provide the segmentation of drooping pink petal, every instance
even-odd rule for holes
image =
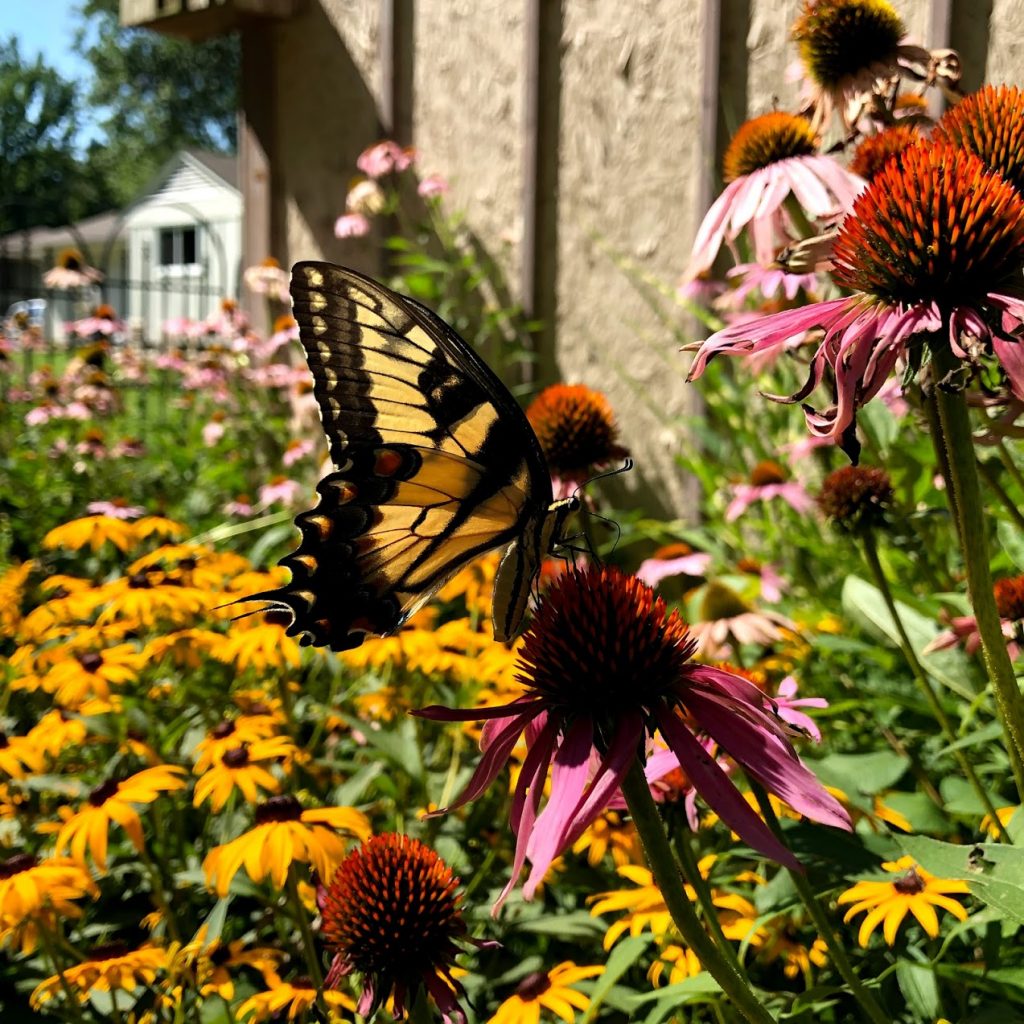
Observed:
[[[656,558],[646,559],[638,568],[636,575],[642,582],[653,588],[665,578],[682,575],[691,576],[703,576],[712,560],[711,555],[700,551],[676,558],[662,559]]]
[[[993,351],[1008,379],[1013,392],[1019,399],[1024,399],[1024,342],[1006,339],[993,334],[992,341]]]
[[[436,721],[475,721],[491,719],[511,718],[528,709],[539,712],[542,702],[536,698],[520,697],[504,705],[485,707],[461,708],[449,708],[442,705],[431,705],[423,708],[413,709],[409,713],[414,716]]]
[[[679,759],[681,765],[697,792],[726,825],[750,846],[784,866],[799,870],[801,866],[793,854],[782,844],[745,800],[713,758],[701,745],[672,710],[667,709],[658,717],[658,728]]]

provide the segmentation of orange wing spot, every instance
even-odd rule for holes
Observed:
[[[339,504],[346,504],[354,500],[358,495],[358,489],[355,484],[348,482],[341,482],[335,485],[335,490],[337,494],[337,499]]]
[[[311,555],[303,554],[301,555],[294,555],[291,560],[303,566],[309,574],[315,573],[317,566],[317,560]]]
[[[333,523],[329,517],[321,515],[312,515],[307,517],[305,521],[313,525],[316,529],[319,535],[320,540],[324,541],[328,540],[333,530]]]
[[[400,453],[390,449],[383,448],[375,450],[375,456],[374,471],[377,476],[382,477],[389,477],[394,475],[401,467],[404,461]]]

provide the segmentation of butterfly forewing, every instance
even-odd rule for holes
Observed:
[[[429,310],[350,270],[323,263],[299,263],[292,272],[293,305],[335,471],[318,484],[319,505],[296,519],[303,537],[298,549],[282,561],[293,573],[289,586],[260,596],[291,615],[289,632],[306,642],[342,650],[358,645],[366,634],[390,634],[458,570],[478,554],[521,538],[529,525],[545,521],[552,502],[550,479],[534,433],[512,396],[466,343]],[[500,615],[504,622],[518,625],[525,596],[512,592],[513,611]],[[533,575],[522,584],[527,592]]]

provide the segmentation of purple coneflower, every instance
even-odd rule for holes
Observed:
[[[334,233],[337,238],[348,238],[363,237],[370,233],[371,225],[369,219],[361,213],[347,213],[338,217],[334,226]]]
[[[757,322],[730,327],[706,339],[697,354],[688,379],[700,377],[713,355],[759,353],[783,347],[795,336],[815,327],[825,331],[804,386],[783,402],[803,402],[831,370],[834,375],[834,405],[820,412],[804,406],[810,432],[831,438],[855,457],[859,447],[855,437],[855,412],[878,393],[900,359],[914,346],[923,353],[926,338],[945,337],[952,354],[973,370],[981,354],[992,353],[1001,366],[1015,395],[1024,398],[1024,348],[1010,334],[1024,319],[1024,300],[1014,295],[1024,260],[1024,201],[1013,187],[974,156],[947,145],[922,144],[908,149],[879,172],[842,223],[835,245],[833,277],[854,294],[765,317]]]
[[[808,120],[798,116],[778,111],[759,116],[739,127],[724,156],[724,178],[729,183],[707,213],[697,233],[685,279],[692,279],[711,268],[723,242],[732,242],[749,226],[754,243],[757,262],[766,265],[772,263],[777,249],[793,239],[795,233],[788,228],[784,206],[791,195],[810,218],[833,218],[849,209],[864,183],[830,157],[817,153],[818,139]]]
[[[440,197],[449,191],[449,184],[440,174],[430,174],[419,181],[417,188],[417,192],[420,197],[426,199],[435,199]]]
[[[675,542],[659,548],[652,556],[641,563],[636,573],[637,578],[650,587],[655,588],[663,579],[680,576],[690,577],[696,580],[704,577],[712,559],[710,554],[695,551],[685,542]]]
[[[511,825],[517,839],[511,878],[495,910],[514,886],[528,858],[532,865],[523,893],[531,898],[556,856],[570,846],[609,804],[632,765],[657,731],[701,796],[746,843],[779,862],[795,868],[799,863],[757,816],[694,734],[706,733],[755,780],[808,818],[849,830],[849,816],[800,761],[770,700],[752,683],[720,668],[691,662],[696,646],[680,616],[640,581],[608,566],[562,574],[545,594],[522,644],[518,677],[527,692],[505,706],[461,710],[432,706],[415,714],[442,721],[486,720],[481,743],[484,755],[469,783],[452,808],[474,800],[493,782],[524,732],[528,749],[512,798]],[[550,771],[550,797],[541,807],[544,782]]]
[[[799,686],[796,679],[791,675],[784,678],[779,684],[774,701],[777,713],[781,719],[808,734],[815,743],[820,743],[822,737],[820,730],[812,718],[800,709],[805,707],[823,709],[829,706],[828,700],[824,698],[810,697],[796,698]]]
[[[415,158],[415,150],[410,147],[404,148],[394,141],[384,140],[369,147],[361,153],[356,162],[357,168],[371,179],[377,179],[389,173],[404,171],[411,166]]]
[[[734,487],[733,496],[726,510],[725,519],[729,523],[738,519],[755,501],[768,501],[778,498],[784,501],[799,514],[806,515],[814,506],[814,501],[801,483],[787,479],[786,471],[777,463],[771,460],[764,460],[756,465],[751,472],[749,482],[739,484]]]

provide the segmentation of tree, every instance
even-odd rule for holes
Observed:
[[[147,30],[124,28],[119,23],[119,0],[82,0],[75,47],[94,69],[87,100],[99,110],[98,126],[103,135],[89,146],[87,162],[109,184],[119,205],[131,200],[166,160],[181,148],[195,147],[228,152],[235,151],[240,51],[237,37],[228,35],[196,45]]]
[[[65,224],[89,211],[98,199],[76,156],[75,143],[78,127],[75,87],[39,57],[30,64],[22,58],[16,38],[0,40],[0,169],[0,234],[40,225],[53,226]]]

